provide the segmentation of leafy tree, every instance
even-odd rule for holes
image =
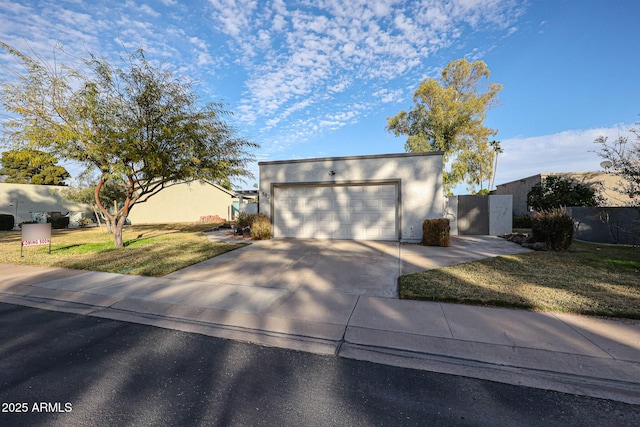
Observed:
[[[98,216],[98,209],[95,198],[95,192],[97,185],[97,179],[92,181],[92,179],[84,176],[80,176],[81,181],[79,185],[75,187],[69,187],[62,192],[63,197],[75,202],[87,204],[92,206],[97,218]],[[125,200],[127,195],[127,186],[125,182],[120,179],[113,178],[107,181],[100,190],[99,195],[102,204],[109,210],[114,206],[114,202]],[[107,221],[107,231],[112,232],[111,224]]]
[[[48,153],[42,151],[30,149],[4,151],[0,160],[1,166],[0,175],[7,175],[5,182],[10,183],[52,185],[65,185],[67,184],[63,181],[71,176],[64,167],[56,165],[57,159]]]
[[[24,144],[47,151],[61,158],[77,161],[85,165],[88,171],[97,171],[98,178],[94,193],[96,205],[110,224],[114,234],[114,247],[123,247],[122,230],[127,216],[136,204],[145,202],[164,188],[176,183],[202,179],[214,182],[250,174],[246,167],[253,158],[249,151],[258,146],[236,135],[237,131],[224,120],[230,114],[218,103],[202,103],[191,82],[176,75],[166,66],[152,64],[141,49],[122,58],[119,65],[113,65],[105,59],[90,55],[82,60],[83,67],[60,65],[56,60],[49,62],[38,56],[31,57],[1,42],[3,49],[16,59],[22,68],[9,70],[1,75],[2,105],[10,114],[4,123],[5,139],[12,145]],[[102,191],[110,180],[120,180],[126,184],[126,196],[120,202],[118,211],[111,214],[103,201]],[[64,53],[61,47],[54,54]]]
[[[608,142],[607,138],[603,136],[597,138],[595,142],[602,145],[601,151],[598,154],[605,159],[611,161],[611,172],[621,178],[615,190],[622,193],[630,195],[628,205],[633,206],[640,206],[640,129],[636,128],[632,128],[628,130],[636,136],[636,142],[629,141],[629,138],[621,136],[613,142]]]
[[[555,175],[550,175],[543,179],[540,183],[533,186],[527,195],[527,204],[537,211],[546,211],[554,208],[558,208],[570,206],[598,206],[602,201],[602,197],[593,189],[587,186],[577,183],[570,179]]]
[[[414,92],[414,105],[408,112],[402,111],[395,116],[387,118],[386,129],[397,136],[404,135],[408,137],[404,149],[409,152],[443,151],[445,164],[451,160],[450,170],[444,172],[444,185],[448,193],[459,182],[464,181],[474,186],[490,175],[493,164],[488,145],[488,138],[498,132],[483,125],[487,110],[495,106],[498,93],[502,88],[501,84],[484,82],[490,77],[490,72],[483,61],[470,62],[465,59],[459,59],[449,63],[442,72],[439,80],[433,79],[425,79]]]

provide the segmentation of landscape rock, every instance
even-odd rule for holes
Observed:
[[[526,248],[538,251],[547,251],[548,249],[547,245],[543,242],[535,242],[532,235],[521,233],[512,233],[508,234],[503,234],[498,236],[507,240],[520,245]]]
[[[521,245],[526,248],[531,249],[537,251],[547,251],[548,249],[547,245],[543,242],[532,242],[534,243],[527,242],[523,242]]]

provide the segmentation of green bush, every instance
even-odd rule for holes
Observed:
[[[514,215],[513,218],[513,228],[531,228],[531,217],[528,215]]]
[[[250,227],[250,234],[253,239],[258,240],[270,239],[272,237],[271,232],[271,224],[269,219],[266,215],[259,213],[256,214],[240,213],[237,220],[237,228],[241,228]]]
[[[253,218],[253,217],[258,214],[251,214],[243,212],[239,213],[236,224],[238,228],[242,228],[250,226]]]
[[[440,218],[438,219],[428,219],[423,222],[423,235],[421,244],[427,246],[439,246],[446,247],[450,246],[450,222],[448,218]]]
[[[564,206],[599,206],[604,200],[598,192],[601,185],[593,185],[594,189],[576,182],[572,179],[556,175],[549,175],[539,183],[533,186],[527,195],[527,204],[537,211],[547,210]]]
[[[271,238],[272,234],[271,223],[268,217],[263,214],[256,214],[250,226],[251,238],[255,240],[266,240]]]
[[[534,213],[531,219],[531,226],[534,240],[540,242],[544,242],[549,249],[556,251],[568,249],[572,242],[574,227],[572,218],[564,208],[556,208]]]
[[[14,225],[14,216],[9,214],[0,214],[0,230],[9,231],[7,230],[12,230],[12,229]]]
[[[86,227],[94,224],[93,220],[90,218],[82,218],[81,220],[80,218],[79,225],[82,227]]]
[[[49,217],[47,218],[47,222],[52,224],[52,228],[55,229],[61,229],[68,228],[70,220],[70,218],[65,216],[60,216],[56,217]]]

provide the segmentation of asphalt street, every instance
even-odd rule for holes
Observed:
[[[640,406],[461,377],[260,346],[149,326],[5,304],[0,304],[0,426],[140,426],[145,425],[268,426],[426,426],[527,426],[550,425],[575,426],[640,426]]]

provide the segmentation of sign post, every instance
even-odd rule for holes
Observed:
[[[23,224],[22,227],[21,250],[21,257],[23,257],[23,247],[28,246],[44,245],[49,244],[49,255],[51,252],[51,222],[46,224]]]

